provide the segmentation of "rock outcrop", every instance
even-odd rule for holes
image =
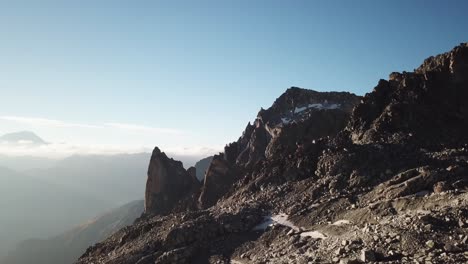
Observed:
[[[150,214],[166,214],[181,200],[185,197],[190,195],[201,186],[196,177],[196,170],[192,166],[188,171],[184,169],[182,162],[173,160],[172,158],[168,158],[164,152],[162,152],[156,147],[153,151],[149,165],[148,172],[148,177],[146,185],[145,202],[145,213]]]
[[[100,263],[366,263],[466,263],[468,259],[468,151],[467,124],[468,114],[466,106],[468,86],[468,44],[462,44],[449,52],[426,60],[422,66],[411,73],[392,73],[388,81],[384,80],[355,107],[346,125],[345,115],[359,99],[349,94],[349,107],[344,105],[347,100],[335,101],[330,98],[314,100],[295,95],[307,92],[293,88],[278,99],[270,109],[261,111],[253,125],[249,124],[239,140],[227,146],[224,154],[214,158],[208,172],[203,190],[207,209],[187,211],[144,219],[88,250],[78,262],[79,264]],[[317,129],[316,119],[326,124],[326,129]],[[233,177],[225,177],[233,167],[237,170]]]

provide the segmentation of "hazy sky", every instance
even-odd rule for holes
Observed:
[[[0,134],[21,130],[32,130],[48,141],[57,143],[56,151],[61,151],[60,143],[70,151],[88,149],[126,151],[160,146],[164,149],[209,153],[238,138],[248,121],[253,120],[260,107],[267,107],[289,86],[298,86],[322,91],[343,90],[361,94],[371,91],[380,78],[386,78],[391,71],[413,70],[427,57],[450,49],[461,42],[468,41],[468,1],[362,1],[218,1],[104,1],[74,1],[0,1]]]

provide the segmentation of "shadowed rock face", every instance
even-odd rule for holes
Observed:
[[[201,208],[206,208],[214,205],[218,200],[223,195],[231,188],[233,184],[238,178],[238,172],[225,160],[223,155],[219,154],[214,156],[212,161],[207,171],[206,175],[199,199],[199,204]]]
[[[197,176],[196,168],[192,166],[193,167],[191,167],[187,169],[187,173],[188,173],[192,181],[198,181]]]
[[[162,152],[156,147],[153,151],[148,170],[148,177],[146,185],[145,202],[145,213],[150,214],[164,214],[169,212],[174,207],[176,203],[184,197],[190,194],[195,190],[199,188],[200,184],[196,178],[195,173],[195,168],[191,168],[187,172],[183,167],[182,162],[173,160],[172,158],[168,158],[164,152]]]

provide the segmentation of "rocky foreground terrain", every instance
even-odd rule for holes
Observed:
[[[124,264],[177,263],[468,263],[468,42],[446,53],[426,59],[414,72],[392,73],[388,80],[380,80],[374,90],[362,98],[348,93],[323,93],[291,87],[268,109],[260,111],[254,123],[248,125],[239,140],[226,146],[225,151],[213,157],[202,185],[195,178],[194,168],[185,170],[180,162],[170,159],[159,148],[155,149],[149,166],[144,214],[132,225],[121,230],[103,242],[89,248],[77,263],[81,264],[102,263]]]

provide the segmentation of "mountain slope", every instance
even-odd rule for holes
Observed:
[[[146,178],[146,169],[150,156],[148,153],[140,153],[136,154],[100,155],[75,155],[56,162],[52,168],[30,170],[25,172],[29,176],[59,185],[102,200],[107,201],[115,206],[123,204],[133,200],[143,199],[144,193],[144,189]],[[114,182],[111,189],[109,185],[109,182]]]
[[[62,160],[53,160],[29,157],[0,157],[0,161],[10,166],[25,167],[21,173],[5,168],[0,170],[0,205],[3,212],[0,221],[0,256],[4,256],[8,251],[14,249],[15,245],[21,241],[34,238],[43,239],[57,235],[77,225],[113,208],[144,197],[144,186],[146,178],[146,169],[150,154],[140,154],[104,155],[73,156]],[[51,167],[40,169],[26,169],[45,160],[43,165]],[[109,182],[116,182],[110,186]]]
[[[249,125],[238,142],[227,146],[225,153],[215,156],[208,170],[203,191],[214,194],[204,210],[189,210],[193,207],[179,208],[188,201],[181,199],[169,214],[146,214],[133,225],[118,232],[102,243],[88,249],[77,264],[102,263],[332,263],[466,263],[468,259],[468,139],[466,135],[468,112],[465,104],[468,100],[468,43],[464,43],[445,53],[428,59],[412,73],[391,73],[389,80],[380,80],[376,88],[362,99],[340,130],[326,129],[330,134],[315,133],[312,124],[321,124],[335,108],[322,102],[309,102],[305,105],[288,104],[275,113],[290,113],[291,118],[296,113],[311,109],[312,113],[297,119],[300,123],[298,133],[285,133],[284,138],[271,148],[265,147],[272,144],[275,133],[261,115],[254,125]],[[274,122],[290,125],[289,119],[274,118],[270,123],[276,127]]]
[[[112,210],[111,211],[62,234],[48,239],[34,239],[25,241],[19,244],[16,249],[8,254],[9,255],[0,262],[3,264],[26,264],[30,263],[43,264],[58,264],[71,263],[77,259],[86,248],[106,238],[113,233],[122,228],[133,223],[136,218],[140,216],[143,211],[143,200],[133,202]]]
[[[111,207],[110,204],[95,198],[78,193],[66,188],[45,182],[4,168],[0,168],[0,208],[2,208],[2,216],[0,219],[0,255],[4,254],[18,242],[33,237],[45,237],[62,232],[71,227],[78,224]]]

